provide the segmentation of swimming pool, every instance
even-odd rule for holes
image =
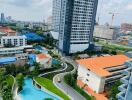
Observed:
[[[49,53],[47,52],[49,51],[45,48],[39,45],[38,45],[34,47],[36,51],[39,51],[45,54]]]
[[[52,98],[54,100],[60,100],[60,99],[43,91],[38,89],[34,87],[32,83],[33,83],[33,80],[29,78],[26,78],[24,82],[25,83],[23,87],[23,89],[19,94],[19,95],[21,99],[22,100],[45,100],[47,98]]]
[[[52,60],[52,64],[55,65],[59,64],[59,61],[57,59],[53,58]]]

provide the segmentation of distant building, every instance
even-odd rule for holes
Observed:
[[[15,47],[22,46],[26,46],[27,44],[27,38],[24,36],[2,36],[0,39],[0,45],[1,47],[10,46]]]
[[[130,41],[129,38],[131,37],[127,36],[121,36],[117,38],[116,41],[117,43],[125,45],[128,45]]]
[[[0,32],[4,32],[5,33],[9,36],[16,36],[17,34],[18,33],[14,31],[10,28],[5,26],[0,26]]]
[[[83,51],[89,48],[93,41],[93,34],[95,22],[97,6],[98,4],[98,0],[53,0],[53,31],[60,33],[59,34],[59,51],[67,55],[71,53],[75,53],[81,51]]]
[[[13,21],[12,20],[12,18],[13,17],[10,16],[6,17],[6,21],[9,22]]]
[[[94,35],[93,33],[94,37],[102,39],[111,40],[115,40],[116,38],[116,34],[119,33],[119,28],[115,27],[111,28],[110,26],[98,25],[96,25],[94,31]]]
[[[5,18],[4,13],[1,13],[1,23],[5,23]]]
[[[132,24],[124,23],[122,24],[121,25],[121,30],[124,32],[132,32]]]
[[[47,54],[38,54],[36,57],[36,62],[40,63],[41,67],[41,69],[50,68],[52,64],[52,57]]]
[[[112,83],[118,80],[124,76],[121,72],[126,69],[128,68],[125,64],[124,66],[125,61],[129,60],[131,59],[124,55],[115,55],[113,56],[107,56],[91,58],[77,60],[78,66],[78,80],[85,84],[85,86],[89,87],[93,91],[97,93],[103,93],[108,84]]]
[[[128,66],[128,68],[124,70],[123,69],[123,73],[125,76],[120,80],[123,84],[117,88],[121,91],[117,96],[118,100],[132,100],[132,61],[130,61],[132,60],[128,61],[124,64],[127,66]]]

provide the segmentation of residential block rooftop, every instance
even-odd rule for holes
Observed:
[[[76,61],[78,64],[84,67],[98,75],[103,77],[111,75],[111,73],[105,69],[107,68],[116,67],[124,64],[124,62],[131,59],[131,58],[128,57],[124,55],[114,55],[112,56],[98,57],[93,58],[81,59]]]

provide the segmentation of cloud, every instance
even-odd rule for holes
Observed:
[[[40,6],[44,4],[46,4],[50,1],[46,0],[0,0],[0,3],[3,4],[8,4],[13,6],[24,7],[38,6]]]
[[[126,8],[128,10],[132,10],[132,4],[128,4]]]
[[[19,20],[25,20],[29,21],[31,20],[38,21],[42,21],[43,19],[47,19],[48,17],[52,15],[52,1],[54,0],[0,0],[0,13],[3,12],[6,14],[4,15],[9,15],[13,17],[14,19]],[[97,0],[99,1],[98,8],[97,17],[100,16],[100,20],[101,24],[108,22],[110,23],[111,19],[111,15],[109,15],[109,12],[118,12],[123,14],[117,15],[115,17],[115,19],[114,24],[119,25],[122,21],[124,18],[124,21],[132,22],[130,16],[132,16],[131,9],[132,11],[132,0]],[[125,15],[125,17],[123,16]],[[125,11],[125,14],[124,13]]]
[[[114,25],[121,25],[119,24],[126,21],[127,22],[132,22],[131,18],[129,16],[131,15],[132,17],[132,14],[130,10],[131,10],[131,8],[130,4],[132,4],[132,0],[99,0],[98,10],[97,17],[100,16],[100,20],[101,24],[107,23],[105,22],[111,23],[112,18],[111,18],[112,16],[108,13],[110,12],[117,13],[121,13],[115,16]]]

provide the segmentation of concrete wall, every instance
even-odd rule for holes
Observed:
[[[50,58],[38,59],[38,57],[36,57],[36,62],[40,63],[40,64],[43,70],[43,68],[50,68],[52,64],[52,58]]]
[[[79,64],[78,71],[78,79],[81,79],[84,83],[88,85],[88,87],[92,89],[94,91],[98,93],[102,93],[104,91],[105,79],[104,78],[99,76],[91,71],[90,71],[84,67],[80,65]]]
[[[75,53],[80,51],[84,51],[84,50],[88,49],[89,45],[90,44],[71,44],[70,47],[70,53]]]

